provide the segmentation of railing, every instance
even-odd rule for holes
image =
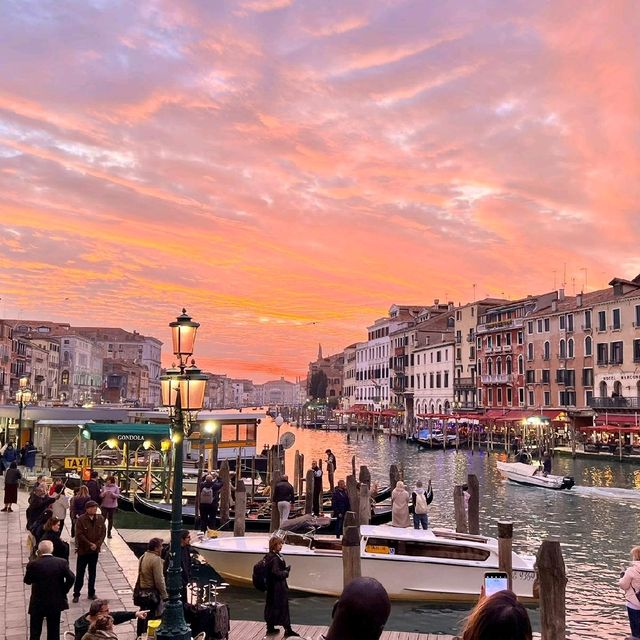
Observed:
[[[510,384],[513,380],[513,374],[496,374],[494,375],[482,375],[481,380],[483,384]]]
[[[405,347],[396,347],[395,350],[394,355],[397,357],[406,355],[405,354]]]
[[[454,388],[475,388],[476,384],[474,378],[470,377],[460,377],[454,379]]]
[[[640,397],[622,397],[604,398],[598,397],[596,398],[591,398],[589,402],[589,406],[595,409],[640,409]]]
[[[508,330],[518,328],[522,328],[524,325],[524,321],[523,317],[518,319],[515,319],[503,321],[479,324],[476,330],[476,334],[480,333],[484,333],[489,331]]]
[[[511,353],[512,351],[512,345],[506,345],[502,347],[503,354],[504,353]]]

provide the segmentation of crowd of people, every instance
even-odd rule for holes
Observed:
[[[109,477],[103,485],[94,471],[70,499],[64,482],[58,479],[48,486],[43,476],[39,476],[30,493],[26,513],[27,527],[33,548],[32,557],[25,570],[24,582],[32,587],[29,605],[29,639],[39,640],[46,625],[48,640],[59,640],[61,613],[69,607],[68,595],[77,604],[85,586],[90,609],[74,622],[75,640],[118,639],[113,627],[128,621],[137,621],[137,635],[146,632],[148,620],[161,617],[168,596],[166,583],[167,559],[163,557],[163,540],[153,537],[140,560],[135,595],[136,612],[110,611],[108,601],[98,598],[96,591],[96,570],[105,539],[111,537],[119,492],[115,477]],[[382,633],[391,609],[388,596],[382,585],[374,579],[363,577],[349,583],[334,606],[331,624],[324,640],[377,640]],[[528,614],[513,592],[505,590],[481,599],[465,621],[459,640],[486,640],[497,638],[508,640],[531,640],[532,632]],[[285,637],[296,636],[289,609],[288,580],[291,568],[282,552],[283,540],[276,535],[270,539],[267,560],[266,599],[264,613],[268,636],[282,627]],[[416,481],[412,490],[401,479],[391,493],[392,526],[425,529],[429,527],[428,508],[434,498],[431,482]],[[621,570],[619,586],[624,592],[632,639],[640,640],[640,546],[631,550],[631,565]],[[4,478],[4,511],[10,512],[17,501],[17,490],[22,477],[17,461],[25,462],[26,446],[18,453],[10,442],[0,453]],[[216,527],[222,482],[215,472],[205,476],[199,490],[201,525],[204,530]],[[330,497],[336,537],[342,536],[345,515],[351,509],[345,480],[339,479]],[[271,500],[283,523],[287,520],[295,500],[295,489],[284,474],[276,485]],[[191,579],[190,531],[184,530],[181,543],[182,599],[186,602],[187,585]],[[322,514],[322,465],[314,461],[314,513]],[[70,545],[76,550],[75,573],[70,566]],[[327,449],[327,464],[336,469],[336,457]],[[71,527],[71,540],[62,539],[66,521]]]

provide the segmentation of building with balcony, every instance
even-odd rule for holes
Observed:
[[[341,409],[347,409],[356,404],[356,360],[358,347],[363,343],[355,343],[345,347],[344,352],[343,383]]]
[[[549,307],[539,310],[528,318],[525,325],[526,406],[530,408],[551,408],[565,410],[571,415],[588,410],[592,404],[594,392],[594,361],[595,351],[593,333],[594,306],[611,298],[612,293],[609,289],[585,293],[580,293],[573,297],[566,297],[563,290],[559,291],[557,299],[552,301]]]
[[[100,403],[102,395],[103,367],[101,351],[90,339],[80,335],[66,334],[60,338],[60,359],[59,400],[71,406],[92,403]]]
[[[36,401],[53,402],[58,401],[59,395],[60,351],[60,340],[54,337],[41,336],[37,334],[27,336],[33,347],[32,356],[32,370],[31,379],[32,389],[36,396]]]
[[[592,325],[592,340],[594,357],[593,396],[589,402],[596,411],[605,412],[623,412],[640,408],[640,275],[632,280],[614,278],[600,300],[593,302]]]
[[[477,382],[477,404],[488,408],[497,407],[525,407],[527,399],[525,391],[525,337],[524,332],[526,319],[537,311],[550,306],[552,300],[557,299],[557,291],[537,296],[531,296],[487,309],[481,315],[476,330]]]
[[[467,410],[477,408],[477,370],[476,347],[476,329],[479,317],[492,307],[508,303],[506,299],[487,298],[463,305],[455,309],[455,365],[453,386],[455,406]]]
[[[102,351],[103,360],[114,359],[130,362],[145,367],[148,373],[148,392],[143,405],[156,407],[161,405],[160,388],[161,358],[162,342],[155,337],[142,335],[135,330],[131,332],[120,328],[106,327],[72,327],[78,334],[90,338]],[[141,397],[137,401],[142,402]]]
[[[424,343],[416,346],[412,354],[414,364],[411,370],[409,381],[410,387],[413,391],[414,410],[416,415],[449,413],[452,409],[454,398],[454,357],[456,345],[452,328],[446,327],[446,318],[438,318],[438,324],[442,325],[442,331],[432,331],[428,336],[424,336]]]
[[[3,320],[0,320],[0,404],[5,404],[9,402],[10,398],[11,359],[12,349],[12,326]]]
[[[149,373],[146,366],[128,359],[106,358],[103,362],[103,373],[104,381],[102,397],[103,402],[129,404],[136,406],[149,406]]]

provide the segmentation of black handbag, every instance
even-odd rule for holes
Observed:
[[[137,607],[152,609],[157,609],[161,599],[158,590],[154,588],[149,589],[147,588],[141,588],[140,583],[140,573],[143,558],[140,558],[138,575],[133,592],[133,602]]]

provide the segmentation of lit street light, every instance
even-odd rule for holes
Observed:
[[[182,580],[180,539],[183,526],[182,517],[183,469],[183,438],[191,434],[195,415],[203,407],[206,384],[208,377],[197,368],[193,359],[188,367],[187,360],[192,355],[197,330],[200,323],[193,322],[184,309],[181,315],[169,325],[172,331],[173,352],[179,361],[179,366],[167,370],[161,379],[162,405],[169,408],[173,447],[173,475],[170,564],[167,576],[167,583],[169,598],[155,637],[161,640],[191,640],[191,630],[185,621],[183,603],[181,599]]]
[[[16,400],[19,406],[19,414],[17,436],[16,450],[19,452],[21,448],[21,439],[23,420],[23,414],[25,406],[31,401],[32,395],[32,391],[28,387],[28,376],[24,376],[20,378],[19,384],[19,388],[16,392]]]

